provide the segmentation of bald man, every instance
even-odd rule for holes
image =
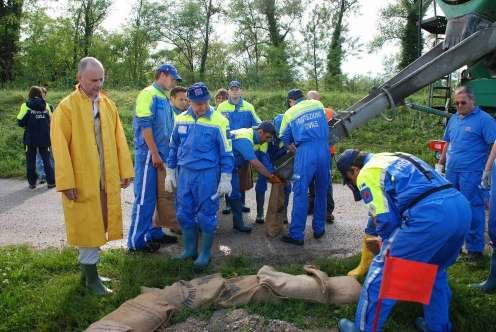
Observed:
[[[56,185],[57,191],[61,192],[68,243],[79,248],[79,260],[87,287],[98,295],[105,295],[112,292],[102,283],[103,278],[99,278],[96,266],[100,253],[99,247],[112,240],[118,240],[123,238],[121,203],[121,188],[126,188],[130,183],[133,176],[133,167],[127,143],[116,106],[101,90],[104,79],[104,68],[100,61],[92,57],[84,57],[79,63],[77,77],[79,83],[74,91],[60,102],[51,120],[51,140],[55,165]]]

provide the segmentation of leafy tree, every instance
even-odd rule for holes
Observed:
[[[404,68],[421,55],[423,46],[423,40],[421,34],[419,37],[417,24],[419,16],[423,16],[432,2],[432,0],[422,0],[423,7],[420,12],[419,0],[400,0],[385,7],[381,12],[381,18],[379,26],[379,30],[380,34],[375,38],[371,44],[371,49],[376,49],[382,47],[386,42],[399,40],[401,45],[400,58],[398,64],[399,69]]]
[[[311,64],[309,74],[313,81],[315,89],[319,90],[319,81],[322,76],[324,61],[321,54],[325,44],[327,44],[329,34],[328,34],[330,14],[329,9],[324,2],[323,4],[318,4],[312,9],[310,18],[303,31],[306,44],[306,54],[304,58],[306,62]]]
[[[111,0],[72,0],[71,12],[73,13],[72,19],[73,25],[73,62],[74,66],[78,62],[80,57],[89,55],[89,51],[92,45],[93,37],[99,26],[102,23],[106,16],[109,8],[112,2]]]
[[[18,43],[20,32],[23,0],[1,0],[0,3],[0,77],[0,85],[11,80],[13,77],[13,71],[14,57],[18,49]]]
[[[295,28],[296,23],[301,19],[302,7],[301,0],[278,1],[274,0],[256,0],[256,7],[265,18],[264,28],[268,33],[269,47],[267,53],[267,59],[266,78],[271,85],[275,85],[281,87],[289,86],[293,81],[293,71],[288,60],[287,43],[287,37]]]
[[[327,67],[326,82],[328,86],[334,86],[341,87],[343,77],[341,69],[341,65],[345,54],[344,48],[346,25],[345,20],[347,14],[358,7],[358,0],[333,0],[333,23],[334,29],[331,37],[331,41],[327,56]]]

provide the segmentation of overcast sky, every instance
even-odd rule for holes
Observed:
[[[349,37],[358,37],[361,44],[366,45],[377,35],[377,28],[380,9],[394,0],[385,0],[381,1],[373,0],[360,0],[360,8],[357,14],[349,17],[348,21]],[[370,75],[374,76],[384,71],[383,62],[386,57],[398,52],[398,45],[394,43],[390,43],[381,49],[373,53],[368,53],[367,49],[360,56],[348,56],[344,61],[342,69],[345,73],[351,76],[362,74],[363,75]],[[119,28],[131,15],[133,5],[136,3],[136,0],[115,0],[110,8],[108,16],[104,23],[104,28],[111,31]],[[47,3],[56,4],[58,6],[66,1],[46,0]],[[221,28],[217,26],[216,29]]]

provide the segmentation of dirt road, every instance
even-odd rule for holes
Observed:
[[[245,255],[273,262],[290,263],[303,263],[317,256],[346,256],[359,251],[361,236],[367,216],[366,210],[362,203],[354,202],[349,189],[339,184],[334,184],[334,196],[336,203],[336,223],[326,226],[326,235],[322,238],[317,240],[312,237],[311,216],[307,219],[306,235],[304,248],[283,243],[279,238],[270,239],[265,236],[263,226],[254,224],[255,214],[255,195],[253,189],[247,193],[247,203],[252,209],[247,216],[248,222],[253,226],[253,231],[250,235],[233,232],[231,216],[220,215],[219,226],[214,246],[214,256],[219,257],[233,255]],[[66,246],[62,208],[59,195],[55,190],[47,190],[45,186],[32,190],[28,189],[26,181],[14,179],[0,179],[0,246],[19,244],[27,244],[36,248],[61,247]],[[133,198],[133,191],[131,187],[122,192],[123,202],[124,230],[125,237],[129,227]],[[176,254],[182,250],[179,244],[160,249],[163,253]],[[126,247],[126,240],[110,242],[105,248],[112,247]],[[268,201],[268,191],[266,195]]]

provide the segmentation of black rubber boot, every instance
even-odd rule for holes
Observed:
[[[258,224],[263,224],[264,222],[264,210],[265,192],[263,191],[256,191],[256,195],[257,213],[255,222]]]
[[[113,292],[103,284],[98,274],[96,264],[86,265],[88,264],[81,264],[82,271],[85,277],[85,286],[92,291],[98,296],[103,296],[108,295]]]
[[[239,232],[250,233],[252,229],[248,226],[245,226],[242,211],[242,204],[241,200],[231,200],[230,202],[233,215],[233,228]]]

